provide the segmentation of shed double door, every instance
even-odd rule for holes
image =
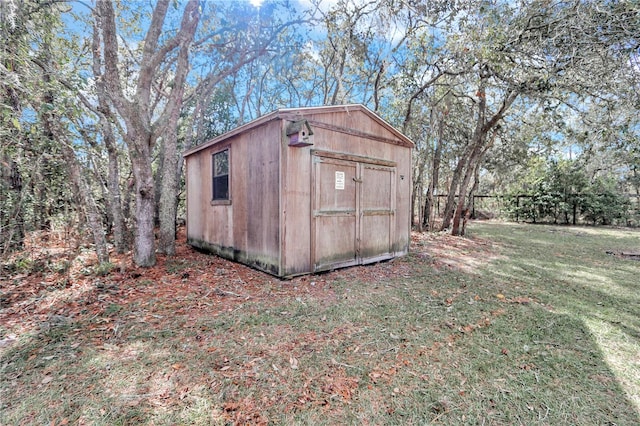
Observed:
[[[360,160],[337,158],[315,154],[313,158],[312,197],[313,208],[312,227],[312,257],[315,271],[325,270],[388,259],[393,256],[392,249],[395,220],[395,184],[396,168],[389,161],[382,164]]]

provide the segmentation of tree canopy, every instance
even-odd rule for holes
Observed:
[[[154,265],[156,251],[173,255],[177,217],[182,207],[182,151],[276,108],[362,102],[414,140],[413,206],[414,224],[436,230],[433,209],[435,195],[449,194],[441,229],[451,227],[453,234],[465,233],[462,218],[471,196],[479,190],[505,193],[522,191],[535,171],[544,172],[544,184],[555,195],[559,186],[579,185],[588,194],[640,194],[640,5],[635,1],[536,0],[508,1],[320,0],[237,2],[187,0],[147,2],[7,0],[0,3],[0,32],[5,42],[0,49],[0,236],[0,251],[18,248],[26,232],[60,226],[89,230],[101,261],[108,261],[106,234],[119,252],[132,248],[137,265]],[[561,197],[546,216],[568,219],[569,200]],[[594,197],[580,213],[593,222],[604,221],[595,209],[599,202]]]

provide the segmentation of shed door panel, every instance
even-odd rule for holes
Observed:
[[[388,258],[391,254],[391,249],[395,220],[394,216],[395,208],[394,204],[395,200],[395,168],[362,164],[360,176],[360,241],[359,254],[363,261]]]
[[[357,163],[340,160],[314,157],[314,175],[313,232],[314,236],[312,245],[315,270],[319,270],[350,265],[357,263],[357,204],[356,187]]]

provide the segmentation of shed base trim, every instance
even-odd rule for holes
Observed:
[[[197,249],[209,253],[243,264],[258,270],[268,273],[277,277],[282,277],[277,259],[272,259],[262,255],[250,253],[230,247],[222,246],[193,238],[187,238],[187,243]]]

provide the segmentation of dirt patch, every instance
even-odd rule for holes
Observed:
[[[606,251],[606,254],[624,259],[640,261],[640,253],[632,252],[622,252],[610,251]]]
[[[474,273],[478,267],[482,266],[500,257],[496,243],[480,238],[470,238],[456,237],[446,233],[441,232],[439,233],[413,233],[412,238],[411,251],[420,257],[430,259],[436,268],[451,268],[461,270],[470,273]]]

